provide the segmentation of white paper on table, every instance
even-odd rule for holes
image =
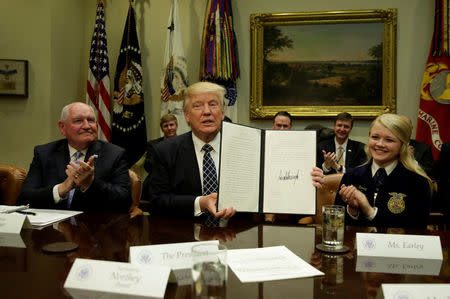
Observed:
[[[24,210],[28,208],[28,205],[14,206],[4,205],[0,205],[0,213],[11,213],[15,211],[20,211]]]
[[[248,249],[241,249],[229,250],[227,254],[227,259],[228,265],[239,279],[242,283],[253,282],[257,282],[297,278],[325,275],[305,261],[301,259],[284,246],[276,246],[274,247]]]
[[[53,223],[58,222],[77,215],[83,213],[80,211],[61,210],[49,209],[35,209],[31,208],[23,211],[26,212],[32,212],[37,215],[32,215],[30,214],[26,215],[32,226],[38,227],[42,227]]]
[[[448,298],[450,291],[450,284],[434,284],[382,284],[381,288],[383,295],[385,299],[413,298]]]

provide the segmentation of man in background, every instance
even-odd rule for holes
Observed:
[[[177,119],[175,115],[169,113],[161,117],[160,122],[160,127],[164,135],[165,136],[149,141],[147,144],[146,156],[145,160],[144,167],[148,174],[150,175],[153,167],[154,161],[155,150],[155,146],[162,141],[167,138],[173,137],[177,135],[178,123]]]
[[[410,150],[413,154],[415,159],[427,174],[428,176],[433,177],[432,172],[434,164],[434,158],[433,160],[432,150],[430,145],[416,140],[411,138],[408,145]],[[411,132],[413,130],[413,126],[411,121],[405,114],[400,116],[405,119],[409,124],[411,128]]]
[[[291,130],[292,128],[292,117],[289,112],[285,111],[280,111],[275,114],[273,121],[272,128],[272,129],[277,130]],[[274,222],[276,218],[282,218],[285,220],[289,218],[289,216],[285,215],[277,215],[270,213],[266,213],[264,216],[265,221],[270,222]]]
[[[64,209],[90,211],[104,211],[127,212],[131,205],[130,182],[127,163],[124,149],[112,144],[97,140],[97,123],[94,112],[90,106],[84,103],[78,102],[67,105],[62,109],[61,118],[58,124],[60,131],[66,138],[35,147],[34,156],[18,200],[18,204],[30,204],[31,208]]]
[[[286,111],[279,111],[281,112],[277,112],[273,120],[272,129],[279,130],[288,130],[292,129],[292,116]]]
[[[344,173],[349,169],[354,168],[364,163],[367,158],[364,149],[364,144],[360,142],[349,139],[349,135],[353,127],[353,120],[352,115],[346,112],[342,112],[336,116],[333,129],[334,128],[335,137],[332,139],[324,140],[318,144],[317,155],[317,167],[321,168],[325,174],[330,174],[339,172]]]

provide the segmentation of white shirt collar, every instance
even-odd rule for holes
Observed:
[[[346,140],[343,144],[339,144],[336,139],[336,136],[334,139],[335,143],[336,153],[338,149],[341,145],[342,146],[344,153],[346,150],[346,149],[348,142],[348,137]]]
[[[199,138],[193,133],[192,132],[192,137],[194,145],[196,152],[200,152],[205,143],[204,141],[203,141]],[[219,152],[220,142],[220,132],[217,133],[217,134],[211,142],[209,142],[209,143],[212,147],[214,151]]]
[[[68,145],[70,157],[70,160],[73,160],[73,158],[76,152],[79,152],[76,149],[69,145]],[[88,149],[85,149],[80,151],[82,154],[80,158],[80,159],[86,156],[87,150]],[[82,160],[84,160],[83,158]]]
[[[383,168],[385,169],[388,176],[390,175],[397,165],[398,164],[398,160],[396,160],[392,162],[392,163],[385,167]],[[372,173],[372,177],[374,176],[376,172],[380,167],[375,161],[372,161],[371,169]]]

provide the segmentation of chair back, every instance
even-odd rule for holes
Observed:
[[[130,169],[129,168],[129,172],[131,187],[131,192],[132,202],[129,213],[130,211],[131,216],[140,215],[144,214],[143,213],[142,211],[139,207],[139,202],[141,197],[142,191],[142,181],[138,174],[134,171]]]
[[[299,221],[300,224],[312,224],[310,223],[321,224],[322,222],[322,206],[327,205],[333,205],[339,185],[343,175],[343,173],[335,173],[337,174],[324,175],[324,183],[321,188],[317,189],[316,215],[302,218]]]
[[[18,197],[20,193],[23,181],[26,177],[27,173],[25,169],[15,166],[7,164],[0,164],[0,191],[2,194],[3,201],[0,204],[7,205],[15,205]]]

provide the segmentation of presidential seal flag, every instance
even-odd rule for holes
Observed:
[[[449,14],[450,0],[435,0],[435,21],[433,37],[425,71],[422,82],[420,100],[416,139],[431,145],[434,159],[437,160],[443,142],[450,141],[450,53]]]
[[[146,125],[144,113],[143,73],[140,50],[137,34],[134,10],[130,2],[128,13],[121,44],[114,82],[113,105],[112,143],[119,145],[127,151],[128,161],[130,167],[139,160],[146,150]]]
[[[178,134],[184,133],[190,130],[183,113],[183,102],[182,91],[188,86],[187,77],[187,62],[184,53],[180,23],[178,12],[178,0],[172,0],[172,4],[167,29],[167,34],[163,67],[161,75],[161,116],[170,113],[176,116],[178,121]]]
[[[105,25],[104,10],[103,1],[98,0],[95,25],[91,43],[88,74],[86,94],[86,103],[90,105],[93,109],[97,118],[99,127],[98,134],[99,139],[109,142],[111,141],[111,129],[110,125],[111,121],[110,106],[110,88],[109,65],[109,61],[107,51],[107,43]]]

